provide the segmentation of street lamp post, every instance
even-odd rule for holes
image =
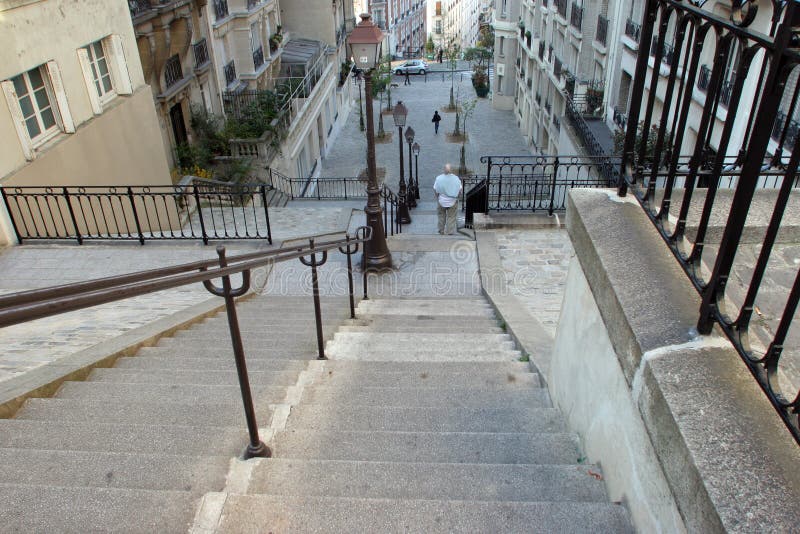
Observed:
[[[415,176],[416,174],[414,189],[414,199],[420,199],[419,186],[419,176],[418,159],[421,148],[420,144],[415,142],[413,145],[412,149],[415,159]]]
[[[399,145],[399,160],[400,164],[399,175],[398,202],[397,221],[403,225],[412,223],[408,208],[407,202],[407,191],[404,173],[403,138],[403,128],[405,124],[408,110],[400,100],[394,107],[393,114],[394,123],[398,128],[399,135],[398,139]]]
[[[361,85],[362,81],[362,76],[360,72],[357,78],[357,82],[359,90],[359,123],[360,131],[365,131],[363,111],[362,96],[362,89]]]
[[[412,208],[417,206],[415,194],[414,193],[414,179],[412,161],[412,145],[414,141],[415,132],[412,127],[408,126],[406,129],[405,137],[408,144],[408,169],[409,175],[407,197],[407,205]]]
[[[348,40],[349,51],[356,64],[364,73],[365,82],[367,126],[367,172],[368,180],[367,189],[368,199],[365,208],[367,224],[371,229],[372,236],[370,240],[364,243],[364,250],[362,258],[362,265],[365,270],[384,270],[392,267],[392,259],[386,241],[380,199],[380,191],[377,181],[374,134],[373,102],[372,95],[372,71],[376,66],[380,57],[383,35],[380,29],[371,20],[371,14],[361,14],[361,21],[353,30]]]

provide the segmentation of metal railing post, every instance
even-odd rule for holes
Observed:
[[[260,188],[265,217],[266,221],[268,242],[272,245],[271,227],[269,214],[268,205],[266,194],[266,186],[263,184],[261,184]]]
[[[208,245],[209,239],[206,230],[202,212],[202,208],[200,204],[200,199],[197,185],[193,186],[193,193],[195,200],[195,202],[201,228],[202,238],[205,245]]]
[[[71,201],[67,187],[63,187],[63,192],[68,209],[73,225],[78,244],[83,244],[83,239],[78,228],[76,217],[72,206]]]
[[[250,441],[243,454],[243,459],[249,459],[255,457],[262,457],[267,458],[271,456],[271,451],[260,439],[249,381],[240,329],[234,299],[246,293],[250,285],[250,270],[242,271],[243,281],[242,286],[234,290],[231,285],[230,276],[222,276],[223,285],[221,289],[213,285],[210,280],[203,282],[206,288],[213,294],[224,297],[229,327],[240,388],[242,397]],[[225,248],[221,245],[216,248],[219,259],[220,268],[228,267],[225,255]]]
[[[314,250],[314,239],[312,238],[308,240],[311,253],[308,260],[302,257],[299,258],[300,262],[307,266],[310,266],[312,270],[312,291],[314,303],[317,338],[318,350],[318,359],[322,360],[327,359],[324,352],[324,339],[322,325],[321,310],[318,279],[317,267],[323,265],[327,260],[327,251],[323,251],[321,261],[317,261],[316,254]]]
[[[559,160],[557,156],[554,161],[553,168],[551,186],[550,205],[548,211],[549,215],[552,216],[554,211],[555,191],[556,186],[558,169],[559,165]]]
[[[144,238],[135,204],[135,200],[133,192],[130,186],[127,188],[128,198],[129,198],[138,235],[140,244],[144,246]]]

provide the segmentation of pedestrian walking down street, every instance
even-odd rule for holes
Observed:
[[[438,134],[439,124],[441,120],[441,116],[439,115],[437,110],[435,110],[432,120],[435,126],[435,134]]]
[[[462,185],[460,178],[451,172],[451,166],[449,163],[444,166],[444,173],[436,177],[433,188],[437,199],[438,233],[442,235],[451,235],[456,232],[458,203],[458,197],[461,195]]]
[[[409,72],[407,69],[405,72],[404,85],[411,85],[410,77]]]
[[[443,56],[443,49],[440,48],[438,52],[438,61],[441,65],[442,62]]]

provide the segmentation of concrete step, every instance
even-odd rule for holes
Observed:
[[[50,487],[0,484],[0,523],[4,532],[117,532],[140,533],[165,532],[186,532],[191,524],[197,497],[188,492],[103,488]]]
[[[451,407],[408,407],[305,404],[293,407],[286,428],[325,431],[330,430],[420,432],[486,432],[557,433],[567,430],[560,412],[553,408],[533,408],[513,406],[473,408]]]
[[[525,406],[535,408],[546,408],[552,406],[548,392],[543,388],[517,388],[509,390],[486,390],[471,388],[453,388],[439,387],[417,388],[385,387],[365,387],[361,386],[345,387],[323,387],[306,387],[301,398],[305,402],[338,406],[357,405],[423,407],[460,407]]]
[[[181,370],[168,370],[164,369],[148,370],[126,369],[107,369],[99,368],[92,371],[87,380],[94,381],[127,383],[170,384],[225,385],[238,385],[237,373],[233,370],[225,371]],[[283,386],[294,385],[297,380],[298,373],[293,371],[271,372],[254,371],[248,373],[250,383],[254,385],[275,386]]]
[[[245,351],[283,355],[300,354],[317,351],[317,341],[315,332],[313,330],[302,338],[296,337],[290,340],[283,340],[278,336],[267,339],[250,337],[243,335],[243,344]],[[155,347],[170,347],[184,352],[223,353],[233,354],[232,344],[228,337],[219,336],[202,340],[195,340],[183,338],[161,338]]]
[[[232,353],[227,357],[196,358],[187,356],[183,357],[176,357],[168,354],[157,356],[139,356],[127,358],[120,358],[114,368],[121,369],[174,369],[197,370],[222,370],[235,369],[235,361]],[[249,371],[280,372],[286,371],[299,372],[307,368],[307,361],[294,360],[265,359],[247,359],[247,366]]]
[[[596,466],[570,465],[408,463],[298,460],[273,458],[262,462],[254,471],[248,490],[249,494],[359,498],[452,500],[607,502],[604,482],[597,477],[602,473]]]
[[[7,448],[96,451],[137,453],[225,456],[238,456],[249,442],[243,416],[237,427],[194,427],[174,425],[168,426],[43,421],[10,419],[0,419],[0,447]]]
[[[375,387],[432,388],[461,388],[498,389],[541,388],[541,381],[538,373],[522,372],[512,372],[500,370],[496,372],[471,372],[466,368],[461,372],[455,372],[430,368],[426,371],[417,372],[389,371],[376,371],[366,368],[344,371],[326,370],[315,378],[313,386],[362,386],[367,385]]]
[[[472,325],[457,324],[445,327],[441,325],[434,324],[428,325],[423,324],[417,325],[387,324],[382,326],[362,325],[344,325],[338,328],[338,332],[366,332],[399,333],[424,334],[429,333],[476,333],[476,327]],[[483,326],[478,330],[480,333],[497,334],[505,333],[499,326]]]
[[[427,375],[438,374],[466,373],[475,374],[486,373],[490,374],[497,373],[531,373],[530,363],[524,362],[400,362],[328,360],[322,364],[325,371],[370,373],[375,375],[387,372],[395,373],[416,374],[424,373]]]
[[[495,317],[494,309],[488,305],[470,305],[438,303],[420,304],[416,302],[400,301],[370,301],[361,301],[356,311],[357,315],[373,313],[395,315],[428,316],[473,317]]]
[[[194,343],[171,341],[167,338],[161,340],[156,347],[143,347],[136,355],[141,356],[168,356],[176,358],[213,358],[231,361],[234,357],[232,346],[224,346],[224,343],[208,342],[199,346]],[[247,361],[254,359],[293,360],[304,362],[315,359],[317,355],[316,341],[313,348],[279,348],[274,341],[267,343],[255,343],[247,341],[243,345]]]
[[[469,350],[489,350],[502,349],[515,350],[515,345],[511,337],[506,334],[492,334],[488,333],[470,334],[424,333],[387,333],[365,332],[337,332],[332,340],[328,341],[326,347],[346,350],[350,347],[361,350],[383,351],[388,350],[410,350],[447,351],[454,353]]]
[[[292,497],[257,495],[231,495],[225,502],[218,531],[227,534],[257,532],[304,532],[327,533],[356,532],[406,533],[483,532],[503,533],[538,532],[601,533],[624,533],[633,532],[627,513],[621,505],[587,502],[519,502],[368,499],[313,497]]]
[[[174,490],[194,492],[219,491],[223,488],[231,457],[223,456],[192,456],[73,451],[0,448],[0,478],[4,483],[47,486]]]
[[[173,384],[159,384],[96,382],[65,382],[54,398],[74,399],[92,401],[103,401],[114,397],[126,398],[139,398],[166,402],[201,403],[210,399],[222,404],[241,404],[241,393],[238,385],[223,386],[217,385]],[[251,390],[255,402],[269,404],[281,403],[285,399],[287,388],[252,385]]]
[[[270,343],[278,342],[291,346],[299,341],[301,346],[307,346],[310,340],[316,343],[316,326],[312,323],[306,326],[298,325],[274,327],[276,326],[257,326],[253,325],[245,327],[240,324],[240,334],[245,344]],[[210,341],[214,343],[220,341],[227,342],[230,346],[230,335],[226,324],[224,331],[214,328],[183,331],[176,332],[170,339],[180,340],[181,343],[194,342],[204,344]],[[323,336],[327,339],[332,338],[339,325],[328,325],[323,327]]]
[[[518,361],[522,356],[522,352],[502,349],[494,350],[482,349],[459,352],[453,352],[445,350],[388,350],[376,351],[365,349],[342,348],[338,346],[326,347],[326,356],[331,359],[348,360],[392,361],[401,362],[417,362],[421,361],[436,362],[458,361],[467,363],[472,362],[503,362]]]
[[[396,315],[386,314],[363,313],[357,315],[356,319],[347,319],[342,325],[369,326],[374,326],[377,332],[381,332],[383,327],[392,325],[415,326],[441,326],[445,332],[448,327],[468,326],[477,328],[496,327],[500,324],[496,318],[492,317],[447,316],[443,315],[439,316]]]
[[[503,464],[574,464],[580,457],[577,439],[573,434],[486,433],[449,432],[445,433],[411,432],[312,431],[291,429],[280,433],[274,440],[273,456],[282,458],[332,460],[407,462]]]
[[[29,399],[14,417],[18,420],[37,420],[46,421],[149,425],[218,426],[216,427],[245,425],[244,413],[241,403],[213,404],[214,399],[207,399],[205,404],[168,403],[164,402],[149,402],[115,398],[102,401],[88,401],[69,399]],[[258,411],[263,426],[268,426],[272,416],[271,410],[263,407]]]

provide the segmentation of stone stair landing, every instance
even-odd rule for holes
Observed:
[[[250,461],[247,489],[207,494],[196,519],[195,532],[515,532],[632,532],[627,512],[622,506],[609,503],[599,467],[583,463],[577,437],[568,431],[560,413],[554,409],[538,375],[525,363],[484,299],[408,299],[361,301],[355,320],[347,320],[325,347],[330,361],[317,362],[285,424],[272,443],[274,458]]]

